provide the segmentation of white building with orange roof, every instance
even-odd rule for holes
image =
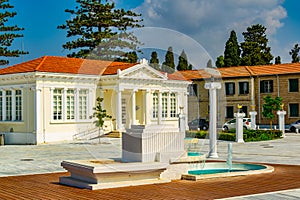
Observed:
[[[185,80],[181,77],[160,72],[149,66],[146,60],[134,64],[129,63],[89,60],[84,59],[46,56],[5,68],[0,69],[0,133],[5,134],[5,144],[34,144],[75,139],[74,136],[83,137],[96,130],[94,122],[96,118],[92,118],[97,97],[104,97],[103,106],[112,118],[105,123],[106,131],[122,132],[134,125],[168,124],[178,128],[178,115],[180,111],[187,113],[187,87],[190,82]]]

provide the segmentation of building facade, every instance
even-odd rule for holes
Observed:
[[[106,121],[106,131],[113,131],[122,132],[134,125],[163,124],[171,124],[178,128],[178,115],[180,111],[187,113],[187,87],[190,82],[173,75],[160,72],[149,66],[146,60],[134,64],[117,62],[101,61],[49,56],[40,58],[9,67],[0,69],[0,132],[5,134],[5,144],[34,144],[57,141],[72,140],[74,136],[95,129],[95,118],[92,118],[97,97],[104,97],[103,107],[112,118]]]
[[[207,69],[193,70],[184,71],[175,73],[178,75],[180,74],[188,80],[194,81],[188,88],[189,95],[188,100],[189,120],[200,118],[209,119],[209,112],[208,91],[204,87],[205,82],[210,81],[210,77],[214,76],[222,83],[222,87],[218,92],[218,125],[222,125],[226,121],[234,118],[234,114],[238,111],[237,104],[242,105],[242,109],[245,113],[246,117],[250,117],[249,112],[253,109],[257,110],[256,123],[259,125],[265,125],[269,124],[269,120],[262,115],[264,101],[263,98],[268,95],[272,96],[274,98],[277,96],[282,97],[283,101],[283,109],[288,112],[285,117],[285,123],[289,124],[299,119],[300,115],[299,111],[300,101],[299,78],[300,80],[300,63],[289,63],[287,64],[256,66],[227,67],[215,69],[217,72],[213,74],[209,73]],[[273,124],[278,124],[278,119],[275,112],[275,119],[273,120]]]

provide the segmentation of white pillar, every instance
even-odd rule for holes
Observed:
[[[234,113],[234,115],[236,118],[236,142],[241,143],[243,143],[244,142],[243,137],[243,118],[245,117],[245,113]]]
[[[4,90],[2,90],[2,109],[3,121],[7,120],[6,119],[6,91]]]
[[[282,137],[285,137],[285,119],[286,111],[282,110],[278,110],[280,111],[277,111],[277,113],[279,120],[279,128],[282,132]]]
[[[209,153],[208,157],[214,158],[218,158],[217,149],[217,126],[216,128],[217,122],[217,97],[216,90],[221,88],[221,83],[217,82],[210,82],[205,84],[205,89],[209,89],[209,93],[210,113],[209,130],[209,134],[210,146]]]
[[[136,125],[136,92],[134,89],[132,92],[132,114],[131,119],[132,117],[131,121],[132,119],[131,125]]]
[[[158,118],[158,124],[162,124],[162,93],[160,90],[158,93],[158,116],[157,114]]]
[[[249,113],[251,117],[251,129],[254,130],[256,129],[256,118],[257,112],[255,111],[250,111]]]
[[[117,89],[116,92],[116,126],[118,127],[116,127],[118,131],[122,131],[123,127],[122,126],[122,94],[121,90]]]
[[[150,114],[149,116],[150,110],[150,104],[149,106],[150,98],[149,100],[150,96],[150,92],[151,91],[147,90],[145,92],[145,102],[144,100],[145,106],[145,111],[144,109],[145,115],[145,125],[151,124],[150,123]]]
[[[34,118],[35,130],[37,139],[37,143],[45,143],[46,141],[45,135],[43,134],[42,127],[42,112],[43,114],[41,107],[42,109],[41,98],[41,89],[37,88],[36,87],[34,92],[35,94],[34,105],[34,109],[35,113]],[[52,96],[51,97],[52,99]]]
[[[16,91],[14,88],[12,91],[12,121],[15,121],[16,119]]]

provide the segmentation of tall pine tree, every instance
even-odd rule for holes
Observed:
[[[181,52],[181,54],[178,59],[179,59],[177,67],[177,70],[180,71],[188,70],[189,68],[188,63],[187,56],[184,50]]]
[[[241,45],[242,52],[241,65],[246,65],[250,66],[259,65],[265,65],[270,64],[270,62],[273,58],[270,47],[268,47],[268,40],[266,36],[266,29],[263,25],[257,24],[255,25],[250,26],[252,27],[248,27],[246,32],[243,32],[244,40],[245,40]]]
[[[226,43],[225,47],[224,56],[224,66],[228,67],[231,66],[239,66],[240,64],[240,52],[241,54],[240,48],[238,43],[236,34],[234,30],[232,30],[230,34],[230,37]]]
[[[173,52],[172,47],[169,47],[167,52],[165,56],[165,62],[163,62],[162,67],[162,71],[170,73],[173,73],[175,70],[174,56]]]
[[[151,53],[150,66],[157,70],[160,70],[159,62],[158,55],[156,51],[154,51]]]
[[[135,36],[127,31],[130,28],[141,27],[139,17],[141,15],[131,11],[126,11],[123,9],[116,9],[115,4],[111,3],[107,0],[75,0],[79,5],[74,10],[66,9],[65,12],[69,13],[73,16],[72,19],[66,21],[66,24],[56,27],[59,29],[67,30],[67,37],[75,37],[73,41],[66,42],[63,46],[64,49],[73,50],[78,50],[68,55],[70,57],[74,57],[109,60],[122,59],[128,60],[128,54],[126,52],[131,51],[135,51],[139,42]]]
[[[7,23],[9,18],[13,18],[17,13],[8,11],[10,9],[14,8],[14,6],[10,5],[8,0],[0,0],[0,8],[2,12],[0,10],[0,31],[2,34],[0,33],[0,57],[2,57],[0,60],[0,65],[4,65],[9,64],[9,61],[4,58],[11,57],[19,57],[19,56],[24,54],[28,54],[28,52],[25,52],[21,50],[12,50],[8,48],[13,44],[14,39],[19,38],[24,36],[21,34],[16,34],[15,32],[21,31],[25,28],[21,28],[16,25],[12,26],[6,26],[6,21]]]

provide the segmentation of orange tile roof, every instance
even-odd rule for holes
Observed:
[[[288,63],[284,64],[271,65],[251,66],[244,66],[230,67],[216,68],[214,73],[209,72],[209,68],[194,70],[178,71],[174,73],[177,76],[182,76],[187,80],[191,80],[208,78],[212,76],[213,75],[216,77],[226,78],[241,77],[257,76],[268,75],[287,74],[296,73],[300,73],[300,63]]]
[[[0,69],[0,75],[20,73],[33,72],[41,72],[64,73],[76,74],[99,75],[112,75],[117,74],[118,69],[123,70],[127,69],[134,66],[139,63],[131,63],[117,62],[97,60],[93,60],[77,58],[73,58],[54,56],[45,56],[39,58],[18,64],[8,67]],[[174,74],[168,74],[168,80],[186,80],[182,75],[178,76]]]
[[[5,68],[0,69],[0,75],[17,73],[36,72],[34,71],[43,72],[64,73],[77,74],[100,75],[109,75],[116,74],[118,69],[124,70],[133,66],[137,64],[133,63],[128,63],[105,61],[96,60],[92,60],[77,58],[72,58],[53,56],[45,56],[40,58],[39,58],[22,63]]]

